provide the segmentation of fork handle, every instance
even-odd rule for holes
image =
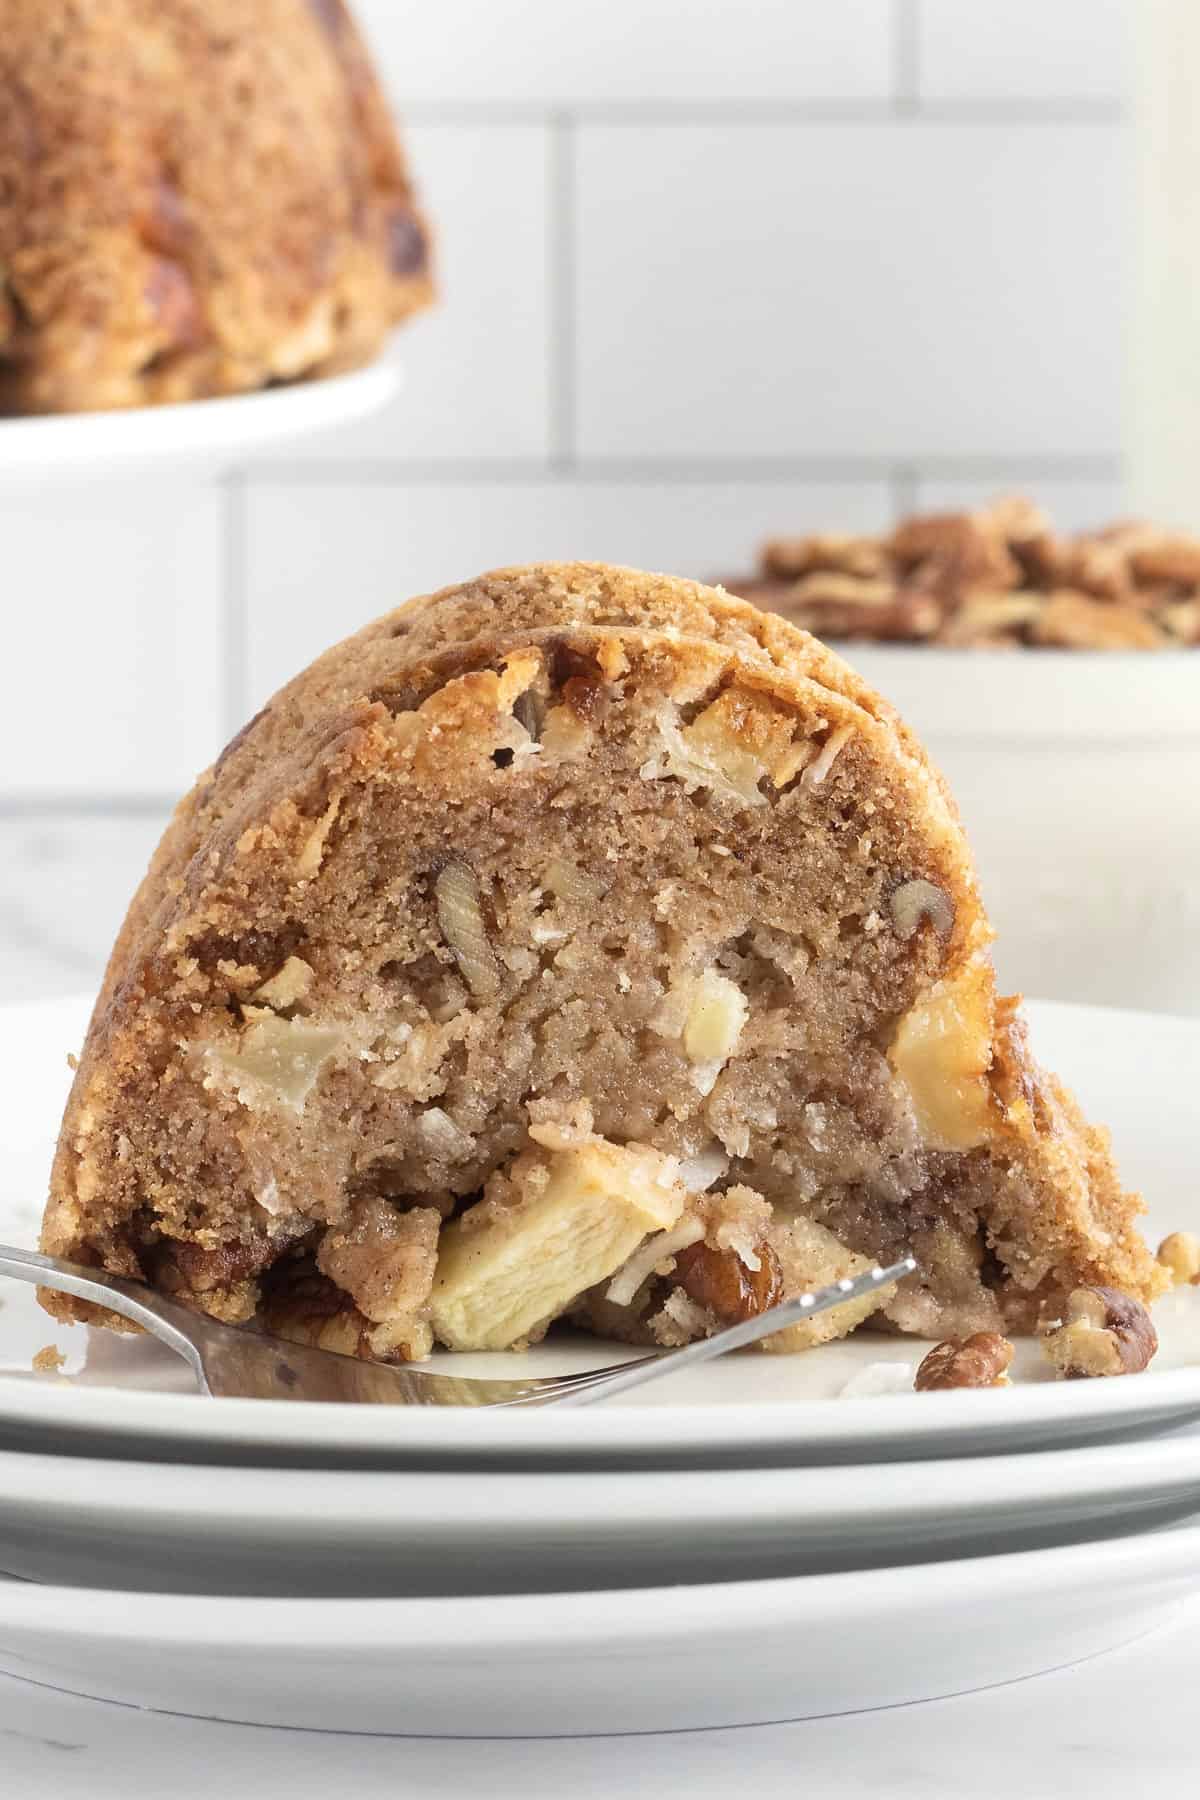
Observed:
[[[98,1304],[145,1329],[188,1362],[203,1390],[206,1386],[199,1351],[190,1334],[196,1329],[197,1316],[181,1305],[137,1282],[57,1258],[0,1244],[0,1276],[7,1276]]]

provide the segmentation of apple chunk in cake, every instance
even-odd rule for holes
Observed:
[[[241,732],[178,810],[118,938],[64,1120],[42,1239],[47,1250],[159,1283],[211,1312],[364,1356],[421,1357],[432,1347],[501,1348],[536,1341],[555,1320],[633,1342],[678,1344],[911,1246],[920,1272],[870,1303],[877,1324],[942,1337],[1025,1327],[1076,1288],[1100,1284],[1150,1299],[1164,1280],[1135,1230],[1140,1203],[1119,1186],[1105,1137],[1030,1057],[1016,1004],[995,997],[987,925],[960,825],[943,783],[894,712],[817,641],[713,589],[594,564],[504,570],[402,607],[316,661]],[[771,1349],[796,1349],[864,1322],[864,1305],[793,1330]],[[59,1316],[93,1316],[84,1304],[47,1295]]]

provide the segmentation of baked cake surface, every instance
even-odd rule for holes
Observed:
[[[1072,536],[1056,532],[1045,513],[1028,500],[1014,496],[973,511],[908,517],[883,536],[822,533],[776,538],[764,544],[755,573],[726,581],[731,590],[822,636],[835,639],[930,644],[950,648],[1032,647],[1049,649],[1143,651],[1200,645],[1200,540],[1134,519]]]
[[[557,1317],[632,1342],[680,1343],[911,1246],[921,1271],[877,1300],[873,1323],[934,1336],[1028,1327],[1079,1284],[1100,1282],[1147,1300],[1164,1282],[1135,1229],[1141,1202],[1121,1189],[1105,1137],[1030,1056],[1016,1002],[995,997],[987,923],[965,839],[945,786],[894,711],[818,641],[716,590],[627,570],[577,563],[502,570],[401,607],[320,658],[248,724],[178,808],[116,943],[64,1119],[44,1227],[45,1251],[154,1282],[218,1316],[361,1355],[419,1358],[434,1344],[489,1349],[535,1341]],[[799,1348],[860,1324],[867,1302],[771,1338],[770,1349]],[[88,1305],[51,1293],[43,1301],[60,1318],[95,1317]]]
[[[414,203],[405,163],[365,46],[339,0],[0,0],[0,412],[52,412],[113,408],[239,392],[349,368],[374,357],[390,328],[431,299],[426,228]]]

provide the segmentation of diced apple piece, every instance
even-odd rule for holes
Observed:
[[[776,707],[767,699],[731,689],[720,695],[688,725],[681,725],[672,713],[658,721],[662,747],[659,754],[640,769],[644,779],[677,778],[690,788],[706,787],[745,806],[766,804],[759,783],[777,763],[790,742],[795,721],[785,709]]]
[[[625,1263],[648,1233],[669,1229],[680,1216],[687,1197],[672,1160],[648,1150],[619,1147],[598,1138],[552,1153],[536,1152],[519,1160],[506,1180],[513,1197],[505,1203],[487,1198],[443,1230],[430,1313],[437,1337],[456,1350],[503,1349],[519,1342],[565,1309],[576,1296],[608,1278]]]
[[[684,1048],[689,1059],[697,1063],[724,1063],[735,1051],[749,1012],[748,1001],[732,980],[712,969],[706,969],[697,982],[683,1033]]]
[[[266,1009],[246,1007],[243,1015],[250,1021],[237,1047],[209,1046],[205,1052],[210,1071],[205,1085],[232,1087],[241,1103],[252,1109],[280,1105],[299,1113],[328,1062],[344,1047],[344,1035],[337,1029],[315,1025],[302,1018],[287,1020]]]
[[[871,1260],[850,1249],[829,1230],[813,1220],[799,1217],[774,1224],[768,1239],[781,1267],[785,1293],[790,1298],[845,1278],[855,1278],[873,1267]],[[812,1319],[783,1329],[760,1341],[762,1349],[769,1352],[794,1352],[845,1337],[883,1304],[894,1291],[890,1287],[850,1301]]]
[[[993,1122],[993,1107],[987,1075],[992,1059],[993,994],[990,973],[982,964],[974,964],[953,981],[941,981],[899,1021],[889,1053],[891,1064],[910,1094],[919,1129],[928,1145],[942,1149],[970,1149],[988,1140]]]

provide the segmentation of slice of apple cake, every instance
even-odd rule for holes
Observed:
[[[893,710],[815,639],[714,589],[582,563],[503,570],[402,607],[320,658],[247,725],[179,807],[118,938],[67,1107],[45,1221],[45,1250],[152,1282],[211,1312],[359,1356],[421,1358],[437,1343],[461,1350],[528,1345],[558,1319],[618,1340],[677,1345],[911,1246],[920,1272],[889,1292],[791,1330],[766,1347],[795,1350],[863,1322],[939,1337],[1028,1328],[1078,1286],[1100,1283],[1148,1300],[1163,1280],[1135,1227],[1140,1201],[1120,1188],[1105,1136],[1031,1059],[1015,1002],[995,998],[987,925],[962,831],[944,784]],[[44,1302],[58,1317],[97,1317],[87,1305],[53,1293]]]

